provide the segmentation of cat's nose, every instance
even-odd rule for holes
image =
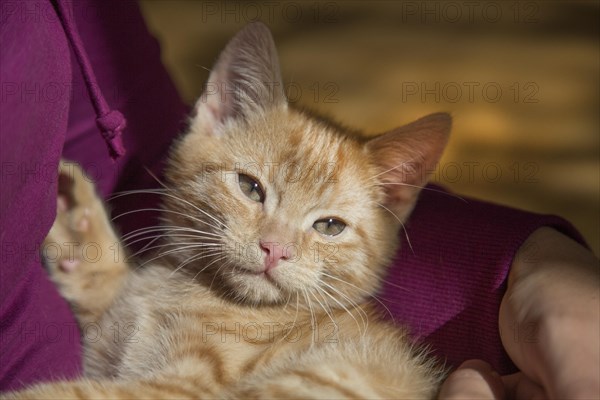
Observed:
[[[277,242],[264,241],[260,241],[260,246],[262,250],[265,255],[265,272],[266,272],[276,267],[280,260],[286,260],[290,259],[289,249]]]

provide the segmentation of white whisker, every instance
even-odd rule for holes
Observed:
[[[339,305],[355,322],[360,333],[361,327],[358,321],[347,307],[336,299],[330,294],[325,290],[321,289],[321,291],[329,297]],[[339,290],[338,290],[327,283],[322,281],[319,282],[329,287],[335,293],[339,293],[337,294],[343,295],[343,293],[340,293]],[[368,325],[368,320],[367,318],[367,322],[363,321],[364,334],[366,332]],[[361,315],[360,312],[359,315]]]
[[[405,235],[408,244],[411,251],[413,255],[415,254],[407,231],[405,226],[402,220],[393,212],[388,208],[382,204],[377,202],[374,203],[378,204],[378,205],[383,208],[393,215],[398,221],[401,225]]]
[[[410,159],[406,160],[399,164],[391,168],[381,172],[367,179],[372,180],[380,176],[388,173],[401,167],[402,167],[407,164],[411,164],[419,157],[418,155]]]
[[[316,293],[320,296],[324,303],[320,303],[322,302],[314,295],[312,291],[308,293],[312,294],[315,299],[329,318],[334,326],[337,327],[337,325],[336,321],[331,313],[331,309],[330,307],[326,307],[324,306],[328,304],[327,303],[325,299],[321,294],[322,289],[321,289],[317,286],[314,288],[316,289]]]
[[[221,238],[223,236],[221,235],[196,229],[187,227],[171,226],[160,226],[154,226],[142,228],[138,229],[127,234],[122,236],[122,240],[128,240],[135,237],[148,233],[167,231],[168,232],[179,232],[194,233],[202,235],[212,236]]]
[[[151,258],[151,259],[146,261],[137,267],[140,268],[153,261],[161,258],[167,255],[183,251],[184,250],[196,247],[201,248],[203,247],[198,244],[193,244],[195,245],[186,246],[182,246],[184,247],[174,249],[161,253],[155,257]]]
[[[454,193],[447,192],[443,190],[436,189],[428,187],[424,187],[417,185],[413,185],[401,182],[380,182],[379,184],[375,184],[371,186],[388,185],[395,185],[411,187],[416,188],[421,190],[434,192],[450,196],[458,199],[468,204],[468,200],[464,199],[464,198]]]
[[[210,243],[194,242],[196,243],[188,242],[183,242],[179,243],[165,243],[154,246],[148,247],[143,248],[131,256],[132,258],[138,255],[154,249],[163,248],[170,246],[184,246],[182,247],[178,247],[172,250],[175,252],[177,250],[183,250],[196,248],[200,249],[205,248],[220,248],[223,246],[218,243]]]
[[[304,288],[302,288],[303,293],[310,311],[311,322],[312,338],[311,347],[315,344],[316,340],[315,335],[316,337],[316,328],[317,330],[315,317],[312,305],[310,300],[307,294],[307,290]]]
[[[219,250],[215,250],[203,253],[202,252],[191,256],[189,257],[181,263],[173,270],[169,276],[170,277],[178,271],[182,269],[184,266],[189,264],[192,262],[197,261],[201,259],[214,256],[219,254],[222,252]],[[195,279],[197,275],[206,269],[206,267],[204,267],[192,278]]]
[[[189,218],[200,223],[205,224],[212,227],[216,229],[222,230],[222,228],[212,225],[207,222],[187,214],[171,210],[166,209],[154,208],[143,208],[124,212],[112,218],[113,221],[124,216],[140,212],[149,211],[167,212],[179,215],[184,217]],[[225,226],[225,224],[222,225]]]
[[[382,302],[374,295],[369,292],[354,285],[344,280],[328,274],[324,273],[321,273],[324,275],[330,278],[341,282],[354,288],[367,294],[369,296],[368,297],[372,298],[385,308],[393,320],[394,320],[394,316],[393,315],[387,306]]]
[[[176,233],[168,230],[163,233],[159,233],[154,235],[151,234],[157,231],[149,231],[145,233],[150,235],[145,236],[141,236],[134,240],[130,241],[121,241],[129,246],[135,243],[147,240],[159,238],[194,238],[199,240],[212,241],[217,241],[221,238],[219,237],[205,236],[196,234],[184,233]],[[128,238],[132,239],[133,237]]]
[[[221,221],[216,218],[200,208],[194,204],[182,198],[171,193],[167,193],[166,191],[158,189],[152,190],[135,190],[122,192],[119,194],[109,197],[110,200],[126,195],[135,194],[147,193],[148,194],[157,194],[169,197],[186,204],[210,218],[218,224],[223,226],[229,229],[229,227]],[[160,209],[156,211],[168,211],[165,209]],[[171,192],[171,189],[167,189],[167,191]]]
[[[292,331],[293,330],[291,329],[296,327],[296,323],[299,313],[299,294],[300,293],[296,292],[296,310],[294,320],[293,320],[291,328],[288,331],[278,342],[278,343],[286,339]]]

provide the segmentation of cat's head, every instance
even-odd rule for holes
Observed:
[[[172,254],[178,267],[207,277],[236,300],[255,304],[268,304],[291,301],[320,303],[335,307],[362,300],[377,290],[386,266],[396,252],[398,232],[414,205],[421,187],[426,183],[427,173],[438,162],[448,137],[451,121],[447,114],[434,114],[369,140],[325,120],[291,107],[285,98],[275,47],[269,31],[263,24],[251,24],[236,35],[222,53],[212,71],[204,93],[197,102],[188,132],[181,138],[172,151],[167,176],[171,196],[165,196],[165,216],[168,225],[182,227],[171,232],[169,241],[180,244]]]

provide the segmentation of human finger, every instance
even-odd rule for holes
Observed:
[[[501,400],[505,399],[504,385],[499,374],[493,370],[489,364],[481,360],[468,360],[463,363],[453,372],[448,377],[442,386],[438,399],[441,400],[467,400],[471,399],[484,400]]]

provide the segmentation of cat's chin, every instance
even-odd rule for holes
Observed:
[[[240,301],[255,304],[262,304],[267,305],[280,303],[289,297],[286,293],[269,274],[263,273],[258,273],[242,270],[238,270],[233,274],[225,276],[224,279],[230,288],[235,294],[235,298]]]

